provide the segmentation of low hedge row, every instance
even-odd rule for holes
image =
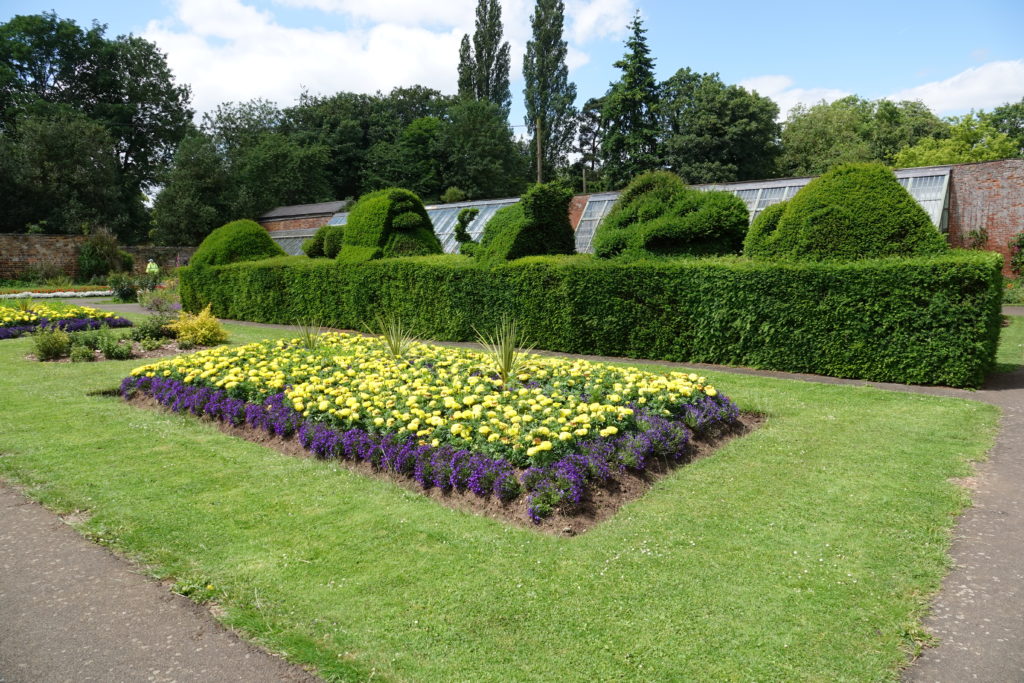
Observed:
[[[473,340],[476,328],[490,329],[505,311],[517,319],[538,348],[575,353],[735,365],[882,381],[976,387],[993,366],[1000,328],[1001,256],[986,252],[955,252],[939,256],[837,263],[762,263],[738,257],[642,261],[622,264],[585,255],[532,257],[485,269],[464,256],[435,256],[388,260],[352,265],[294,257],[208,268],[187,267],[180,272],[184,306],[195,311],[210,303],[219,317],[273,323],[294,323],[314,320],[332,327],[364,330],[379,311],[394,311],[426,338],[438,340]]]

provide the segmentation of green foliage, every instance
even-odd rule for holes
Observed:
[[[485,227],[480,243],[473,253],[483,263],[494,264],[527,256],[549,254],[572,254],[575,250],[574,235],[568,217],[568,205],[571,199],[571,192],[558,182],[533,185],[517,203],[498,210]]]
[[[443,145],[444,130],[447,123],[436,117],[425,117],[412,121],[401,133],[397,141],[381,141],[368,150],[363,170],[364,187],[371,189],[380,189],[394,186],[407,188],[421,196],[436,198],[441,194],[445,177],[445,168],[449,161],[447,151]]]
[[[662,84],[658,110],[663,138],[661,154],[663,164],[691,184],[722,182],[770,177],[774,173],[776,158],[781,151],[778,142],[781,129],[776,120],[779,113],[778,106],[770,99],[736,85],[725,85],[716,74],[701,74],[684,67]]]
[[[83,347],[93,351],[99,350],[106,344],[112,343],[111,339],[116,339],[117,336],[109,327],[103,326],[95,330],[90,330],[77,332],[72,335],[72,345],[76,347]]]
[[[317,232],[322,232],[323,244],[323,256],[327,258],[333,258],[337,257],[342,248],[344,239],[345,229],[345,225],[329,225],[322,228]]]
[[[458,214],[454,232],[456,241],[461,244],[471,242],[472,238],[468,232],[468,227],[476,218],[479,213],[479,209],[475,208],[464,208]]]
[[[302,245],[302,249],[306,256],[310,258],[320,258],[325,256],[325,238],[330,226],[325,225],[320,227],[312,237],[304,241]]]
[[[170,329],[178,340],[188,346],[210,346],[227,342],[229,336],[218,320],[212,313],[209,305],[195,315],[183,310],[176,319],[165,326]]]
[[[225,160],[218,151],[211,137],[197,132],[183,139],[174,155],[173,165],[165,177],[164,187],[154,201],[152,214],[155,227],[150,234],[156,244],[196,246],[212,231],[229,220],[232,187],[230,174]]]
[[[402,360],[412,345],[417,342],[417,338],[408,327],[394,311],[380,312],[374,317],[373,322],[367,327],[376,334],[380,335],[389,354],[396,360]]]
[[[165,313],[155,313],[144,318],[140,321],[136,322],[129,333],[129,337],[136,341],[141,341],[148,338],[157,339],[171,338],[175,335],[168,326],[174,319],[169,315]]]
[[[77,259],[78,277],[82,280],[90,280],[97,277],[103,277],[112,272],[122,271],[129,271],[134,263],[130,254],[121,250],[115,237],[106,231],[100,231],[89,236],[78,248]]]
[[[132,342],[128,339],[120,338],[112,335],[101,338],[100,346],[99,350],[107,360],[127,360],[133,358],[134,354]]]
[[[911,167],[988,161],[1016,157],[1020,151],[1018,143],[1006,134],[998,131],[986,115],[977,115],[972,112],[961,117],[951,117],[949,136],[941,139],[931,138],[922,139],[914,145],[903,148],[894,157],[894,164],[899,167]]]
[[[993,109],[988,118],[989,122],[994,126],[997,131],[1006,135],[1014,142],[1018,151],[1016,156],[1024,156],[1024,96],[1019,102],[1007,103]]]
[[[59,359],[68,354],[71,348],[71,338],[68,333],[58,328],[41,329],[33,334],[32,338],[35,354],[38,361],[51,361]]]
[[[922,208],[898,182],[890,169],[879,164],[848,164],[837,167],[809,183],[787,202],[783,210],[777,210],[751,229],[753,234],[745,246],[744,254],[756,258],[778,258],[820,260],[851,260],[892,256],[939,254],[949,249],[946,242]]]
[[[658,128],[657,113],[659,98],[659,88],[654,76],[654,60],[651,56],[638,10],[629,27],[631,34],[626,41],[627,53],[613,65],[622,70],[622,75],[603,98],[602,120],[604,129],[600,147],[607,181],[614,187],[623,187],[632,177],[658,167]]]
[[[482,332],[474,328],[477,336],[476,342],[481,345],[493,364],[494,369],[497,373],[503,384],[507,385],[510,378],[514,378],[519,372],[525,361],[525,357],[534,347],[529,345],[521,330],[514,319],[503,313],[496,327],[492,332]]]
[[[455,186],[450,186],[442,193],[440,199],[441,203],[456,203],[464,201],[467,199],[466,193],[461,189]]]
[[[628,263],[583,255],[532,257],[489,268],[478,267],[474,259],[451,255],[375,261],[353,266],[296,257],[207,269],[186,268],[181,271],[183,302],[192,311],[210,303],[221,317],[272,323],[289,323],[314,317],[337,329],[359,329],[379,311],[393,311],[427,339],[470,341],[476,338],[473,328],[495,328],[503,312],[513,317],[538,348],[572,353],[713,363],[906,383],[978,386],[993,365],[1000,330],[1001,256],[988,252],[960,251],[938,256],[849,262],[754,262],[738,258],[653,260]]]
[[[96,360],[93,350],[83,345],[73,345],[70,351],[70,361],[74,363],[87,362],[92,362]]]
[[[774,238],[780,218],[788,206],[788,202],[784,201],[769,206],[762,210],[750,225],[743,243],[743,253],[748,256],[767,259],[776,259],[784,257]]]
[[[507,121],[507,113],[491,102],[484,100],[470,100],[457,102],[449,110],[449,124],[443,129],[442,146],[448,159],[444,178],[446,183],[463,189],[469,199],[504,197],[513,196],[522,192],[527,171],[528,155],[516,142]]]
[[[525,112],[524,118],[528,133],[534,140],[529,146],[532,159],[531,167],[536,168],[537,136],[537,122],[540,121],[542,176],[537,181],[553,179],[555,170],[564,166],[575,138],[577,120],[574,104],[576,96],[576,85],[568,81],[567,44],[563,37],[564,7],[562,0],[537,0],[531,17],[532,37],[527,43],[523,64]]]
[[[503,29],[501,18],[501,6],[498,0],[477,0],[475,29],[470,46],[470,35],[464,35],[460,45],[458,72],[458,91],[461,98],[488,101],[498,106],[507,116],[511,103],[511,95],[509,86],[510,66],[510,47],[508,42],[502,43]]]
[[[625,255],[635,258],[650,255],[704,255],[738,253],[747,229],[748,213],[743,201],[728,192],[703,192],[688,188],[678,176],[666,171],[653,171],[639,176],[630,183],[599,227],[594,238],[595,254],[603,258]]]
[[[107,285],[113,292],[114,297],[123,302],[136,302],[138,297],[138,285],[135,278],[129,274],[123,273],[115,273],[108,278]]]
[[[343,245],[337,257],[348,262],[358,262],[372,258],[420,255],[442,252],[441,244],[433,232],[433,226],[419,197],[410,191],[398,188],[391,188],[364,195],[350,211],[343,233]],[[330,252],[325,243],[325,252]]]
[[[286,254],[270,237],[266,230],[256,222],[249,220],[237,220],[224,225],[216,229],[207,236],[199,246],[190,260],[190,264],[199,266],[212,265],[221,265],[240,261],[257,260]]]
[[[1015,275],[1020,276],[1024,270],[1024,231],[1016,233],[1009,241],[1008,245],[1010,252],[1010,260],[1009,265],[1010,269]]]

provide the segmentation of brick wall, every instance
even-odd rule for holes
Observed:
[[[1010,275],[1008,240],[1015,234],[1024,230],[1024,158],[999,161],[957,165],[951,169],[948,224],[950,245],[954,247],[968,247],[970,231],[984,229],[988,232],[988,238],[985,249],[1002,253],[1005,259],[1004,273]]]
[[[270,220],[259,223],[269,232],[285,230],[310,229],[315,229],[327,224],[327,223],[334,214],[324,214],[324,215],[282,220]]]
[[[23,277],[28,270],[43,268],[55,270],[72,277],[77,276],[77,253],[79,246],[87,237],[79,235],[54,235],[0,234],[0,279],[15,279]],[[185,264],[196,248],[191,247],[158,247],[144,246],[122,247],[135,258],[135,272],[143,272],[149,258],[153,258],[164,271]]]
[[[571,225],[574,231],[578,226],[590,195],[574,195],[569,205],[569,217]]]

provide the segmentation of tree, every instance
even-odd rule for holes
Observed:
[[[650,54],[640,16],[638,11],[630,25],[631,35],[626,41],[627,53],[613,65],[623,71],[619,81],[613,84],[604,99],[602,118],[604,122],[604,136],[602,140],[602,155],[607,179],[613,187],[622,187],[634,176],[658,166],[658,125],[656,113],[659,99],[658,87],[654,77],[654,61]]]
[[[1019,103],[1007,103],[995,108],[988,117],[990,123],[997,131],[1005,134],[1017,145],[1018,155],[1024,157],[1024,96]]]
[[[444,184],[462,189],[470,199],[517,196],[523,189],[528,154],[514,140],[504,112],[495,104],[485,101],[466,100],[452,106],[449,111],[450,123],[444,129],[441,146],[447,153],[447,171]]]
[[[986,115],[971,112],[963,117],[950,117],[950,137],[941,139],[925,138],[914,145],[906,147],[896,154],[894,161],[898,167],[908,167],[938,165],[996,160],[1015,157],[1019,154],[1019,148],[1014,140],[1004,133],[998,131]]]
[[[461,41],[458,71],[459,95],[464,98],[489,101],[497,105],[507,117],[511,104],[509,81],[510,67],[510,48],[508,42],[502,43],[503,29],[501,18],[501,8],[498,0],[477,0],[475,29],[471,47],[468,33]]]
[[[234,198],[229,211],[233,217],[255,218],[276,206],[328,201],[332,198],[326,172],[327,150],[321,145],[303,146],[280,132],[268,132],[260,136],[255,143],[234,154],[229,167]]]
[[[448,156],[442,144],[443,131],[446,124],[436,117],[424,117],[414,120],[407,126],[397,142],[379,142],[369,150],[363,170],[365,188],[369,190],[382,189],[395,186],[409,189],[426,200],[437,200],[444,189],[444,168]]]
[[[659,112],[662,123],[662,162],[690,184],[719,182],[768,177],[774,173],[780,127],[776,121],[779,108],[772,100],[735,85],[726,86],[716,74],[700,74],[684,67],[662,84]]]
[[[197,132],[187,137],[180,143],[169,172],[165,175],[163,188],[154,201],[152,213],[155,226],[150,236],[156,244],[197,246],[211,231],[230,220],[228,208],[231,196],[231,186],[225,163],[209,136]]]
[[[582,190],[586,191],[604,187],[600,177],[601,161],[601,152],[603,136],[603,124],[602,113],[604,106],[604,98],[590,98],[584,105],[578,114],[577,125],[578,132],[575,146],[573,150],[579,157],[574,166],[578,173],[573,173],[574,183],[578,174]]]
[[[566,63],[567,43],[563,38],[564,4],[561,0],[537,0],[531,22],[533,37],[527,44],[523,67],[527,130],[534,140],[531,151],[534,167],[537,163],[537,139],[539,134],[541,151],[541,173],[538,182],[550,177],[554,169],[563,166],[573,143],[576,126],[574,103],[576,95],[576,86],[568,81],[568,71]],[[539,120],[540,132],[536,129]]]

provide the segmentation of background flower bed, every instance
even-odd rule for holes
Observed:
[[[261,322],[290,323],[312,320],[340,329],[362,329],[378,310],[395,311],[424,338],[459,341],[474,340],[474,326],[490,328],[505,311],[518,320],[538,348],[575,353],[735,365],[903,383],[978,387],[994,363],[1000,328],[1001,258],[993,253],[955,252],[943,256],[836,263],[756,263],[740,258],[670,259],[630,263],[608,262],[586,256],[532,257],[485,269],[466,257],[446,256],[397,259],[343,266],[329,260],[292,257],[209,268],[184,267],[179,274],[184,308],[195,311],[211,302],[218,317]]]
[[[643,471],[649,459],[677,462],[687,458],[691,436],[736,424],[739,409],[698,375],[673,373],[666,378],[578,361],[533,357],[513,387],[482,374],[483,354],[414,344],[415,360],[388,358],[377,340],[331,334],[317,353],[295,340],[208,351],[136,368],[120,389],[127,398],[140,391],[177,412],[190,412],[237,426],[243,424],[282,436],[296,434],[301,444],[321,458],[342,458],[367,462],[380,469],[412,477],[425,488],[458,489],[507,501],[527,491],[531,518],[538,521],[558,507],[579,505],[588,486],[605,484],[615,471]],[[424,410],[416,407],[420,396],[434,396]],[[434,375],[439,381],[432,386],[423,382]],[[629,399],[631,407],[613,405]]]
[[[15,338],[39,329],[57,328],[69,332],[98,329],[102,326],[116,328],[133,326],[130,321],[113,313],[82,306],[54,306],[46,304],[32,304],[25,308],[0,305],[0,339]]]

